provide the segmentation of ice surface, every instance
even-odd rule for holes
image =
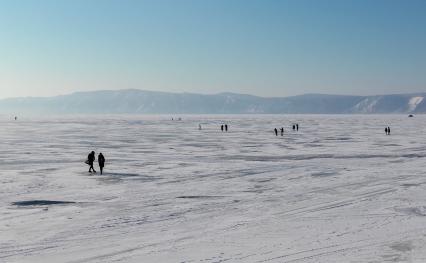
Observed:
[[[261,115],[219,116],[203,115],[199,116],[181,116],[183,121],[171,121],[171,116],[86,116],[31,118],[20,116],[17,122],[6,116],[0,117],[0,184],[0,262],[381,262],[426,262],[426,116],[381,116]],[[84,162],[90,150],[104,153],[106,160],[105,175],[89,174]],[[274,135],[273,129],[285,127],[284,137]],[[229,123],[229,133],[219,131],[221,123]],[[300,123],[299,133],[290,130],[291,123]],[[383,129],[391,126],[392,136],[386,136]]]

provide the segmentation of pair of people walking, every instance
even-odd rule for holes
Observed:
[[[386,135],[390,135],[391,131],[389,126],[385,128],[385,131]]]
[[[284,134],[284,128],[282,127],[280,128],[281,136],[285,135]],[[275,135],[278,136],[278,129],[276,128],[274,128]]]
[[[221,130],[223,133],[224,129],[226,133],[228,130],[228,126],[226,123],[225,125],[221,125]]]
[[[93,151],[88,155],[86,163],[89,165],[89,172],[92,173],[92,170],[95,174],[96,172],[96,171],[93,166],[93,165],[95,161],[95,152]],[[105,165],[105,158],[101,152],[98,156],[98,162],[100,170],[101,176],[103,173],[103,169]]]

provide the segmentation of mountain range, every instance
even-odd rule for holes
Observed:
[[[310,94],[288,97],[262,97],[242,94],[228,93],[222,93],[209,95],[189,93],[170,93],[130,89],[128,90],[79,92],[53,97],[38,97],[10,98],[0,100],[0,113],[11,113],[15,114],[28,113],[41,114],[45,113],[58,114],[77,114],[81,113],[110,114],[128,113],[133,114],[357,114],[426,113],[426,93],[364,96]]]

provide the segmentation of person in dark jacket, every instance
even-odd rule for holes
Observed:
[[[98,161],[100,169],[100,173],[101,175],[103,174],[103,170],[105,163],[105,159],[102,153],[101,152],[98,156]]]
[[[281,136],[285,135],[284,134],[284,128],[282,126],[280,130],[281,132]]]
[[[277,136],[278,134],[278,132],[277,128],[274,128],[275,135]]]
[[[95,160],[95,153],[93,150],[88,156],[88,158],[87,160],[89,167],[90,165],[89,169],[90,174],[92,171],[96,173],[96,171],[93,166],[93,164]]]

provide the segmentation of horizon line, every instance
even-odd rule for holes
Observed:
[[[105,89],[86,91],[75,91],[70,93],[64,94],[55,95],[47,96],[26,96],[10,97],[0,98],[0,100],[18,99],[41,98],[53,98],[66,96],[70,96],[76,94],[84,94],[100,92],[122,92],[135,91],[142,92],[163,93],[179,95],[185,94],[196,95],[211,96],[227,94],[239,95],[256,97],[263,98],[289,98],[294,97],[314,95],[323,96],[340,96],[363,97],[388,96],[397,95],[426,95],[426,91],[421,92],[399,93],[382,94],[366,95],[344,94],[317,93],[303,93],[298,95],[282,96],[262,96],[245,93],[239,93],[230,91],[226,91],[215,93],[200,93],[181,91],[183,92],[163,91],[158,91],[142,89],[132,88],[127,89]]]

